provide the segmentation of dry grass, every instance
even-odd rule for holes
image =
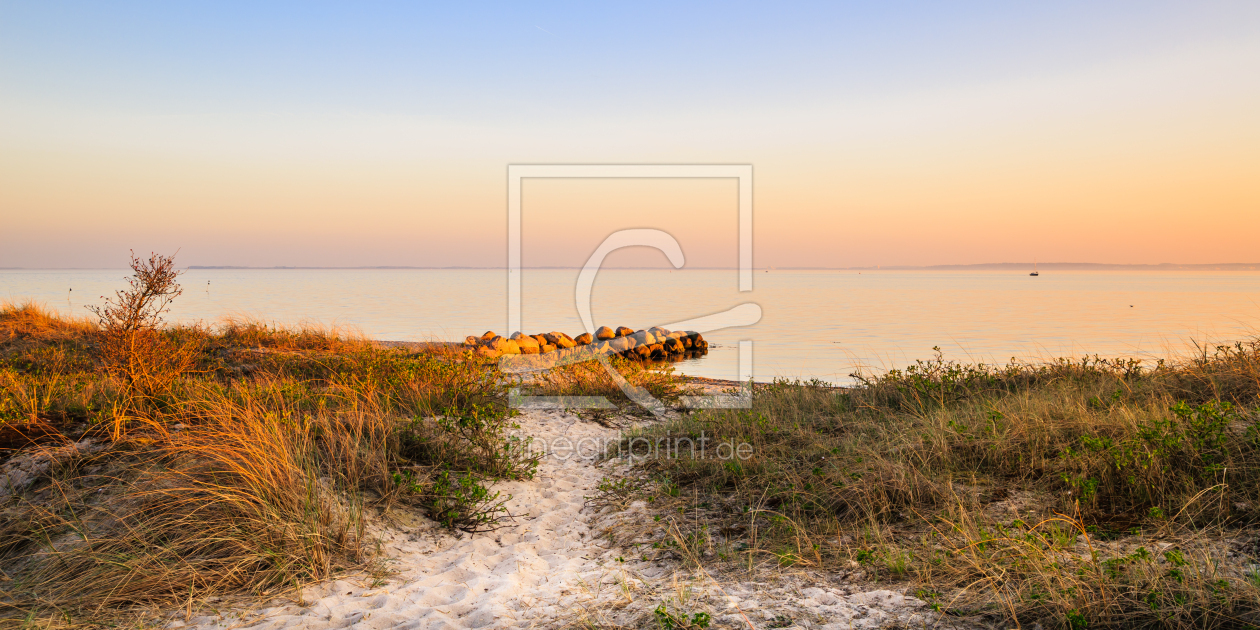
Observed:
[[[1130,361],[1060,361],[1044,365],[968,366],[937,360],[864,380],[860,387],[841,391],[818,383],[777,383],[757,389],[752,410],[704,412],[644,431],[650,440],[709,439],[706,455],[652,459],[640,468],[652,481],[640,493],[690,529],[658,542],[658,549],[684,557],[681,541],[723,532],[708,560],[738,562],[750,569],[764,562],[846,571],[862,578],[912,582],[933,604],[954,613],[1071,628],[1153,624],[1163,627],[1244,627],[1260,623],[1260,578],[1255,576],[1260,498],[1260,343],[1240,343],[1146,369]],[[725,442],[750,444],[749,458],[720,458],[714,445]]]
[[[9,302],[0,303],[0,342],[8,349],[26,340],[44,344],[68,341],[84,342],[95,332],[95,326],[86,318],[72,319],[62,317],[51,312],[39,303],[29,301],[20,304]]]
[[[6,572],[12,579],[3,585],[3,607],[22,616],[40,618],[54,611],[60,624],[107,618],[118,610],[195,608],[206,596],[235,592],[263,595],[274,589],[292,587],[362,563],[365,556],[361,486],[387,491],[387,425],[367,414],[341,414],[297,420],[286,426],[278,423],[263,410],[207,400],[201,423],[182,431],[114,443],[106,452],[70,459],[5,508],[6,527],[0,534]]]
[[[327,326],[315,323],[307,323],[296,326],[279,326],[256,319],[243,317],[229,317],[224,320],[218,330],[221,342],[228,347],[253,348],[263,348],[282,351],[315,351],[338,352],[361,350],[373,344],[357,330],[343,327]]]
[[[265,597],[365,565],[376,546],[364,536],[366,518],[399,502],[416,506],[453,527],[492,528],[499,513],[479,498],[487,479],[529,476],[536,464],[510,436],[503,384],[489,364],[469,356],[378,347],[358,337],[310,327],[288,329],[232,320],[218,330],[154,326],[107,351],[101,339],[109,333],[92,322],[62,319],[30,304],[0,308],[0,461],[45,457],[53,464],[16,492],[0,498],[0,625],[70,626],[134,622],[138,613],[197,609],[207,598],[231,594]],[[187,350],[187,361],[157,360],[170,343]],[[162,380],[159,387],[134,376],[146,372]],[[104,355],[116,350],[122,366]]]
[[[601,363],[595,360],[564,365],[532,375],[525,385],[528,394],[542,396],[603,396],[627,413],[642,413],[643,409],[631,401]],[[622,378],[632,386],[644,390],[654,398],[670,405],[677,404],[681,396],[697,394],[697,390],[677,378],[671,365],[664,363],[645,363],[613,355],[608,357],[609,363]]]

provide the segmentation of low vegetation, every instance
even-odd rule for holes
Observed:
[[[779,382],[757,388],[751,410],[706,410],[626,437],[684,446],[679,456],[646,459],[641,484],[608,483],[604,499],[647,498],[660,510],[655,549],[697,564],[752,569],[765,562],[846,572],[852,577],[905,583],[939,611],[1018,625],[1070,628],[1135,627],[1255,628],[1260,621],[1260,396],[1260,342],[1204,349],[1183,361],[1145,367],[1138,361],[1091,358],[1038,365],[963,365],[938,358],[878,376],[855,375],[860,385],[842,390],[821,383]],[[746,460],[712,448],[720,443],[749,444]],[[704,438],[710,448],[692,457],[688,445]]]
[[[512,430],[503,380],[481,360],[469,355],[382,347],[338,330],[284,329],[238,320],[215,328],[162,325],[168,301],[178,297],[177,273],[167,256],[133,260],[133,281],[90,319],[60,318],[32,304],[0,306],[0,589],[0,624],[71,625],[100,622],[141,610],[194,609],[209,597],[229,593],[269,594],[349,569],[371,570],[375,545],[364,534],[367,514],[401,504],[414,505],[448,527],[473,531],[495,528],[503,501],[486,487],[495,479],[531,477],[538,462]]]
[[[656,540],[634,553],[668,555],[709,571],[758,571],[768,563],[904,586],[943,613],[1023,627],[1069,628],[1149,627],[1255,628],[1260,619],[1260,341],[1204,349],[1181,361],[1152,365],[1095,358],[1039,364],[965,365],[937,359],[880,375],[858,375],[855,388],[783,381],[755,387],[752,409],[691,411],[626,434],[625,449],[638,437],[675,455],[641,460],[637,476],[607,480],[595,504],[648,500],[657,517],[643,526]],[[230,321],[213,328],[164,324],[166,305],[179,297],[178,274],[169,258],[133,259],[133,281],[90,319],[61,318],[33,304],[0,306],[0,626],[68,626],[119,622],[143,611],[192,610],[225,593],[267,596],[345,571],[380,571],[366,526],[375,515],[399,505],[421,510],[447,528],[479,533],[497,527],[507,498],[492,490],[492,481],[531,478],[539,462],[526,436],[516,435],[507,399],[512,389],[543,396],[604,396],[623,408],[583,412],[589,419],[610,424],[634,405],[621,389],[620,379],[670,405],[695,391],[668,369],[612,358],[619,380],[595,362],[563,366],[518,382],[483,358],[438,346],[415,349],[382,346],[345,331]],[[661,627],[706,627],[708,615],[660,608],[653,619]],[[619,543],[643,532],[612,532]]]

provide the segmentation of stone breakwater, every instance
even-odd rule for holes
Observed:
[[[489,330],[480,337],[468,336],[464,345],[483,357],[494,358],[510,355],[528,355],[555,354],[557,359],[562,357],[577,360],[589,360],[597,354],[617,354],[629,359],[641,360],[670,361],[707,355],[708,343],[700,333],[692,331],[672,331],[658,327],[638,331],[622,326],[615,328],[600,326],[593,335],[585,332],[573,338],[562,332],[552,332],[530,335],[518,332],[506,338]]]

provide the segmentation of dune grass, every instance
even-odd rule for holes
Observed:
[[[1260,342],[1202,349],[1183,360],[1155,365],[1098,359],[1000,366],[964,365],[937,358],[837,389],[815,381],[756,386],[752,409],[690,412],[625,436],[713,445],[701,455],[647,459],[638,479],[609,480],[598,503],[650,499],[661,519],[643,524],[660,534],[651,552],[676,555],[688,563],[749,572],[771,563],[905,585],[941,612],[1025,627],[1257,627],[1260,618]],[[488,482],[531,477],[539,461],[513,429],[505,394],[511,386],[548,396],[605,396],[625,406],[628,400],[599,363],[571,364],[517,383],[470,353],[385,347],[346,331],[232,320],[214,327],[166,326],[153,316],[134,326],[56,316],[34,304],[0,304],[0,465],[23,472],[0,489],[0,626],[50,626],[133,623],[143,612],[195,611],[211,597],[239,594],[267,597],[345,571],[373,571],[374,543],[364,532],[371,515],[405,503],[453,529],[493,530],[504,506]],[[669,369],[613,360],[623,378],[668,403],[690,391]],[[746,457],[723,457],[719,443],[747,444]]]
[[[0,493],[0,625],[69,626],[124,621],[146,611],[195,610],[210,597],[228,594],[271,595],[344,571],[371,571],[376,545],[363,534],[367,515],[400,504],[413,505],[449,527],[478,531],[494,527],[503,510],[485,486],[494,479],[531,477],[537,461],[512,434],[502,381],[491,366],[473,356],[380,347],[364,339],[315,328],[287,329],[234,320],[216,328],[152,326],[125,340],[124,350],[102,348],[112,342],[102,324],[61,318],[33,304],[0,306],[0,463],[42,462],[23,484]],[[156,355],[157,351],[180,355],[173,361]]]
[[[1083,360],[995,367],[933,360],[878,376],[859,376],[859,386],[840,390],[820,383],[780,382],[757,388],[752,409],[701,412],[627,436],[670,441],[708,439],[706,454],[648,459],[641,464],[646,480],[636,492],[610,484],[606,493],[650,499],[665,515],[656,547],[691,561],[752,568],[765,562],[846,572],[856,577],[905,583],[940,610],[1015,624],[1040,623],[1048,627],[1256,627],[1260,622],[1260,529],[1260,342],[1210,348],[1184,360],[1146,368],[1134,361]],[[749,444],[748,458],[722,457],[713,446],[725,442]]]
[[[592,360],[564,365],[533,374],[522,386],[530,395],[566,397],[575,396],[602,396],[618,408],[620,413],[633,414],[650,414],[643,408],[633,403],[601,363]],[[616,355],[606,357],[614,371],[632,387],[640,389],[666,405],[676,406],[682,396],[696,393],[695,389],[677,375],[673,366],[667,363],[654,363],[627,359]]]

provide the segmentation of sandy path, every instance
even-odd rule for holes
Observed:
[[[372,532],[382,539],[382,552],[393,560],[396,573],[379,588],[356,580],[340,580],[304,589],[302,602],[175,621],[167,627],[281,629],[382,628],[554,628],[589,620],[602,625],[640,625],[660,603],[681,610],[710,611],[714,627],[786,627],[825,628],[883,627],[891,623],[909,628],[933,625],[921,602],[889,591],[857,592],[833,581],[784,576],[760,582],[732,582],[718,586],[709,576],[684,572],[672,561],[648,562],[608,543],[600,534],[628,519],[641,522],[651,518],[640,503],[623,512],[584,513],[585,498],[594,495],[601,479],[617,472],[607,463],[597,467],[593,447],[545,457],[534,480],[495,484],[494,489],[513,496],[507,507],[516,517],[496,532],[456,537],[422,517]],[[616,437],[615,431],[561,412],[531,410],[518,418],[524,433],[553,444],[561,437],[575,444]]]
[[[395,576],[378,589],[344,579],[304,590],[302,598],[308,605],[287,604],[241,614],[195,617],[187,625],[208,628],[342,628],[352,625],[365,628],[428,628],[551,627],[575,593],[580,593],[581,575],[599,568],[587,551],[587,523],[580,513],[586,497],[593,494],[605,471],[595,467],[593,448],[586,453],[563,457],[553,454],[542,462],[535,480],[495,484],[493,489],[513,497],[506,507],[516,517],[496,532],[455,537],[425,519],[416,519],[405,527],[380,529],[372,533],[382,537],[384,554],[394,559]],[[523,433],[551,442],[563,436],[575,444],[584,438],[608,438],[617,432],[558,412],[530,411],[519,418]]]

